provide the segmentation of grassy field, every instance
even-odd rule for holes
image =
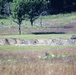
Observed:
[[[40,22],[40,18],[39,18],[34,21],[34,25],[33,28],[30,24],[30,21],[28,21],[24,20],[21,25],[21,28],[22,34],[32,33],[30,34],[36,33],[40,32],[38,33],[48,34],[46,33],[51,34],[55,34],[53,33],[58,34],[58,33],[61,34],[59,33],[64,34],[76,34],[76,12],[74,12],[72,13],[63,14],[51,15],[43,16],[42,19],[42,26],[41,28]],[[11,35],[14,34],[18,34],[19,33],[18,30],[18,25],[14,22],[11,20],[10,19],[10,18],[6,19],[0,19],[0,34],[2,35],[6,34],[7,36],[7,34]]]
[[[76,73],[76,64],[75,66],[72,62],[72,65],[64,64],[59,64],[57,63],[55,64],[47,62],[45,63],[43,60],[42,62],[38,61],[34,62],[36,61],[32,62],[30,60],[30,62],[23,64],[25,63],[21,64],[15,64],[17,65],[6,64],[8,65],[4,64],[6,65],[0,64],[0,74],[5,75],[12,75],[10,74],[15,75],[75,75]]]
[[[39,35],[31,34],[23,34],[21,35],[0,35],[0,38],[15,38],[26,39],[51,39],[62,38],[66,39],[65,38],[71,39],[69,38],[73,37],[71,36],[76,34],[37,34]],[[12,36],[13,36],[14,37],[12,37]]]
[[[0,45],[0,75],[76,75],[76,45],[66,45],[48,46],[26,46],[8,45]],[[12,24],[10,18],[6,19],[0,19],[0,38],[10,38],[27,39],[54,39],[58,38],[69,39],[73,36],[71,35],[76,35],[76,12],[74,12],[72,13],[63,14],[53,15],[43,16],[42,19],[43,24],[42,28],[40,25],[40,21],[39,17],[34,23],[34,25],[32,28],[29,21],[23,21],[22,24],[22,34],[20,35],[18,35],[18,25],[12,21]],[[42,34],[33,34],[35,32],[42,32]],[[28,32],[32,34],[27,34]],[[46,33],[49,32],[49,34]],[[44,34],[45,33],[47,34]]]
[[[74,50],[72,48],[73,47],[74,49],[74,46],[69,46],[71,47],[67,46],[68,47],[69,47],[68,49],[69,53],[67,52],[66,47],[59,46],[55,47],[57,46],[53,47],[45,47],[47,46],[39,47],[41,46],[37,47],[17,47],[13,46],[12,48],[12,46],[8,47],[10,46],[6,46],[4,47],[0,46],[0,49],[3,49],[1,50],[0,51],[0,74],[3,75],[12,75],[10,74],[15,75],[75,75],[76,73],[76,53],[75,55],[76,49],[74,53]],[[48,49],[52,49],[50,51],[52,55],[49,58],[45,58],[45,52],[49,51],[48,50]],[[41,51],[37,51],[37,49],[42,50],[47,49],[45,50],[47,51],[41,53]],[[56,53],[55,52],[56,56],[53,54],[52,54],[53,50],[54,48],[54,51],[59,52],[58,54]],[[70,48],[71,49],[73,50],[71,52]],[[63,49],[63,50],[60,49],[64,48]],[[31,50],[31,51],[28,50],[32,49]],[[26,51],[27,49],[28,51],[28,52]],[[20,52],[18,51],[21,50]],[[36,51],[33,51],[34,50]]]
[[[72,45],[58,46],[19,46],[3,45],[5,46],[0,46],[0,74],[3,75],[75,75],[76,73],[76,45]],[[50,35],[52,34],[48,35],[49,34],[45,35],[36,35],[28,34],[26,35],[1,35],[0,38],[11,38],[13,36],[13,38],[28,39],[42,39],[57,38],[69,38],[74,34],[54,34]],[[48,57],[46,59],[45,53],[49,53]]]
[[[73,13],[60,14],[54,15],[50,15],[42,16],[42,21],[44,25],[43,26],[43,27],[47,27],[45,26],[49,27],[51,26],[48,26],[50,20],[52,24],[52,22],[56,24],[62,24],[60,25],[65,24],[65,25],[71,23],[71,22],[75,22],[76,18],[76,12],[71,12]],[[4,23],[6,26],[6,27],[10,26],[8,27],[14,27],[12,26],[16,27],[18,25],[16,23],[10,20],[10,18],[6,18],[8,19],[0,19],[0,23]],[[31,22],[24,20],[22,24],[22,26],[27,27],[31,27],[30,23]],[[37,27],[35,26],[40,27],[40,23],[38,22],[40,22],[40,18],[36,19],[34,23],[34,27]],[[48,23],[46,23],[47,20]],[[11,23],[12,23],[12,24],[11,25]]]
[[[57,49],[55,50],[59,49],[68,48],[75,47],[76,45],[66,45],[62,46],[64,45],[60,46],[61,45],[53,46],[16,46],[7,45],[3,46],[0,46],[0,51],[19,51],[23,50],[21,51],[26,50],[35,50],[33,51],[40,50],[50,50],[55,49],[53,50]]]

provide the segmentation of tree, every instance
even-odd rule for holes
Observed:
[[[21,24],[22,22],[26,17],[29,21],[30,19],[31,25],[32,27],[33,25],[33,21],[34,23],[35,19],[37,19],[42,9],[44,3],[43,0],[19,0],[21,1],[17,0],[16,1],[14,0],[15,1],[14,4],[15,2],[14,6],[15,6],[14,10],[12,14],[14,19],[18,19],[17,20],[13,22],[16,22],[19,26],[19,34],[21,34]]]
[[[24,7],[25,9],[25,4],[22,0],[22,2],[20,2],[16,4],[13,12],[12,15],[14,19],[18,19],[13,21],[16,22],[19,26],[19,34],[21,34],[21,24],[24,19],[25,19],[24,15],[25,17],[25,12]]]
[[[30,20],[31,26],[33,26],[33,22],[39,17],[40,13],[46,10],[47,6],[46,7],[48,0],[31,0],[25,3],[25,8],[26,12],[25,10],[26,18]]]
[[[0,15],[1,15],[2,4],[1,6],[2,3],[2,0],[0,0]]]
[[[1,0],[0,3],[0,14],[4,16],[2,17],[10,16],[10,3],[8,3],[12,1],[10,0]]]

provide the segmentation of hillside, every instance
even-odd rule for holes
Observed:
[[[72,12],[74,13],[61,14],[53,15],[42,16],[42,27],[40,24],[40,18],[38,18],[38,19],[34,21],[34,25],[33,28],[30,24],[30,22],[25,20],[23,21],[21,26],[22,26],[21,30],[22,28],[22,33],[25,34],[26,33],[41,34],[47,34],[45,33],[50,34],[61,34],[72,33],[70,34],[76,33],[76,12]],[[14,22],[10,20],[12,19],[9,18],[7,19],[0,19],[0,34],[18,34],[18,25]]]

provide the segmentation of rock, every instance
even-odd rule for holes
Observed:
[[[71,39],[76,39],[76,35],[72,35]]]
[[[1,37],[0,41],[0,45],[4,45],[7,44],[5,39],[4,38],[2,39]]]
[[[15,38],[2,38],[4,39],[0,39],[0,45],[13,45],[17,43]]]
[[[33,40],[29,40],[29,44],[31,44],[35,45],[39,43],[37,39]]]
[[[8,43],[8,44],[13,45],[17,43],[16,38],[9,38],[7,39]]]
[[[28,45],[29,43],[29,41],[27,40],[21,40],[21,44],[24,44]]]
[[[17,43],[17,44],[21,44],[24,45],[22,44],[28,45],[29,41],[29,40],[20,39],[16,39]]]
[[[51,45],[62,45],[62,40],[60,39],[52,39]]]
[[[20,39],[16,39],[17,43],[18,44],[22,44],[22,41],[24,41]]]
[[[10,42],[6,37],[5,42],[5,44],[8,45],[10,44]]]
[[[45,45],[45,40],[43,39],[38,39],[38,41],[39,43],[37,44],[41,45]]]
[[[48,40],[44,40],[45,44],[47,45],[51,45],[52,43],[52,39],[46,39]]]
[[[27,40],[23,39],[22,41],[22,39],[10,38],[3,38],[1,39],[0,37],[0,45],[25,45],[23,46],[27,45],[25,46],[30,45],[65,45],[76,44],[76,39],[58,39],[60,38],[52,39],[35,39]]]

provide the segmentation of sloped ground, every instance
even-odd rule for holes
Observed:
[[[56,24],[52,25],[50,20],[49,22],[48,20],[49,26],[45,25],[47,26],[39,27],[40,26],[35,27],[37,26],[33,27],[26,27],[22,26],[22,33],[26,33],[39,34],[64,34],[69,33],[74,34],[75,33],[76,35],[76,22],[74,22],[67,24]],[[13,26],[12,27],[8,27],[0,28],[0,34],[18,34],[18,26],[14,26],[16,27]]]

